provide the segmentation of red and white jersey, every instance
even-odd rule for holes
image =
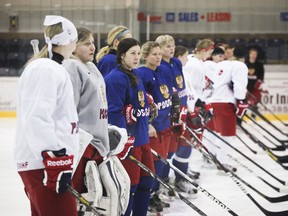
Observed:
[[[214,103],[236,103],[236,99],[241,100],[245,99],[246,95],[246,89],[248,81],[248,69],[246,65],[242,62],[235,60],[226,60],[221,62],[220,62],[215,65],[215,70],[211,73],[213,73],[213,78],[214,86],[213,84],[214,89],[211,97],[206,100],[207,102]]]
[[[194,110],[195,104],[198,99],[203,100],[202,96],[204,88],[205,88],[205,66],[203,61],[191,55],[188,56],[188,61],[184,67],[183,68],[183,73],[186,87],[187,95],[187,105],[188,111],[193,112]]]
[[[60,65],[54,61],[47,58],[41,58],[35,60],[28,64],[20,78],[19,82],[17,100],[17,124],[14,151],[14,157],[17,164],[18,171],[24,171],[44,168],[43,160],[41,152],[47,150],[59,150],[66,147],[66,155],[74,155],[74,169],[78,157],[79,147],[78,118],[76,108],[74,101],[72,84],[69,76],[66,70]]]

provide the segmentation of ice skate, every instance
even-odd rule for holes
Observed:
[[[187,176],[193,180],[194,181],[198,183],[199,183],[199,179],[200,173],[199,172],[195,172],[191,170],[190,169],[187,173]]]
[[[150,198],[149,205],[148,209],[149,215],[163,215],[163,207],[161,202],[159,201],[161,201],[158,196],[158,195],[155,194]]]
[[[196,195],[198,191],[191,183],[183,179],[177,180],[176,178],[175,181],[175,190],[176,188],[177,192],[182,193],[180,194],[188,198],[196,198]]]
[[[211,169],[215,168],[215,165],[208,159],[204,156],[202,157],[203,161],[202,167],[206,168]]]
[[[161,190],[162,191],[160,195],[159,195],[162,200],[166,202],[173,202],[175,200],[176,196],[174,192],[170,190],[167,190],[169,189],[163,187]]]
[[[237,168],[232,166],[228,164],[223,164],[223,165],[228,171],[233,172],[237,172]],[[225,171],[219,167],[217,167],[218,171],[218,175],[219,174],[221,175],[225,173]]]

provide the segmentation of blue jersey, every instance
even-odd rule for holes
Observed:
[[[159,66],[155,71],[149,68],[144,66],[137,69],[137,74],[142,78],[144,86],[146,91],[151,94],[158,108],[158,116],[153,120],[152,124],[156,131],[159,132],[170,127],[171,124],[170,115],[172,103],[173,85],[173,77],[170,71],[165,71],[163,67]]]
[[[103,77],[106,77],[116,66],[117,65],[116,60],[116,52],[115,50],[111,50],[110,52],[101,58],[97,64],[97,67],[101,73]]]
[[[187,94],[186,92],[184,78],[182,70],[182,65],[179,59],[175,58],[171,58],[170,61],[170,63],[167,62],[162,60],[161,62],[161,66],[166,69],[163,70],[171,71],[170,72],[173,77],[173,87],[177,90],[178,94],[178,95],[181,99],[181,105],[183,106],[187,106]]]
[[[144,87],[142,80],[133,70],[132,72],[138,77],[138,85],[131,85],[128,75],[126,74],[117,66],[105,77],[106,89],[108,105],[108,123],[122,128],[126,128],[128,135],[131,135],[135,137],[135,141],[134,146],[140,146],[149,143],[148,127],[149,106]],[[127,125],[125,117],[123,111],[125,106],[131,104],[136,111],[136,115],[137,121],[132,125]]]

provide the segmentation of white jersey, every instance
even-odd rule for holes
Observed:
[[[186,87],[187,97],[187,105],[188,111],[193,112],[195,107],[195,104],[198,99],[203,100],[203,91],[205,87],[205,66],[203,61],[197,58],[190,55],[189,57],[188,55],[188,61],[184,67],[183,68],[183,73]]]
[[[78,157],[79,147],[78,120],[76,108],[74,102],[73,91],[70,78],[66,70],[60,65],[54,61],[47,58],[39,58],[28,64],[20,78],[17,102],[17,124],[14,151],[14,155],[17,165],[18,171],[24,171],[44,168],[43,160],[41,152],[47,150],[59,150],[66,147],[66,155],[74,155],[74,169]]]
[[[248,81],[248,69],[246,65],[242,62],[235,60],[226,60],[216,64],[215,70],[213,73],[214,90],[212,96],[207,100],[211,103],[231,103],[235,104],[237,99],[241,100],[245,99],[246,95],[246,89]]]
[[[106,86],[103,77],[95,65],[91,62],[84,64],[79,60],[73,59],[63,61],[63,66],[68,72],[70,76],[72,82],[74,93],[75,101],[79,118],[79,127],[89,133],[93,135],[91,143],[98,151],[103,157],[107,156],[108,152],[110,151],[108,133],[108,108],[106,94]]]

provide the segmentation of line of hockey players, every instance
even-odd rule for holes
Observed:
[[[226,168],[234,172],[238,169],[229,165],[226,145],[211,133],[203,129],[203,123],[229,143],[236,132],[236,116],[241,118],[248,106],[245,99],[248,79],[248,69],[244,62],[247,51],[241,47],[235,47],[229,59],[224,60],[225,51],[208,39],[199,40],[193,53],[189,56],[187,48],[179,46],[175,47],[175,41],[171,35],[159,35],[155,41],[148,41],[141,46],[126,26],[117,26],[110,31],[107,38],[107,46],[102,48],[96,56],[96,67],[93,62],[95,51],[93,34],[90,30],[83,28],[76,29],[70,21],[60,16],[46,16],[44,23],[46,44],[26,65],[19,82],[17,114],[18,122],[14,152],[18,170],[24,184],[26,194],[30,200],[32,215],[94,215],[89,209],[80,203],[76,206],[75,198],[67,191],[67,183],[71,185],[97,208],[98,215],[147,215],[147,210],[160,213],[171,205],[162,199],[169,197],[171,201],[176,194],[162,188],[159,182],[134,162],[131,157],[142,163],[178,191],[190,196],[197,193],[196,188],[175,171],[175,179],[169,179],[169,167],[151,153],[151,148],[165,159],[172,160],[172,164],[192,179],[198,180],[200,173],[188,169],[192,148],[181,137],[191,140],[191,135],[186,127],[192,129],[208,148]],[[144,62],[144,66],[138,67],[141,58]]]

